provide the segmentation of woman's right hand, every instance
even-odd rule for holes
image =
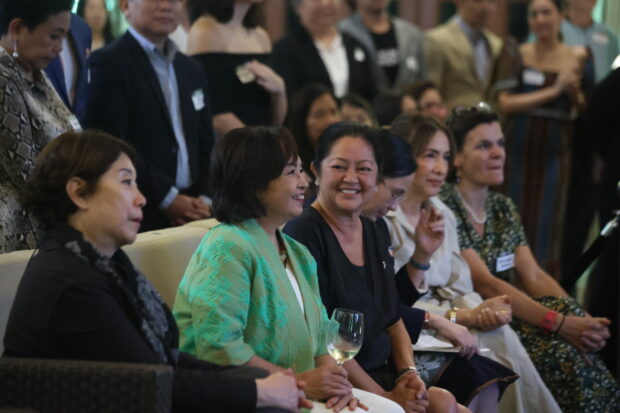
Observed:
[[[486,299],[483,303],[471,310],[471,323],[469,327],[477,328],[482,331],[490,331],[498,328],[512,321],[512,312],[509,295],[502,295]]]
[[[384,397],[388,398],[398,404],[404,409],[406,413],[425,413],[429,405],[426,389],[423,383],[423,381],[421,387],[418,382],[422,381],[418,378],[412,377],[407,377],[397,381],[395,387],[390,391],[385,393]]]
[[[553,86],[554,86],[557,92],[560,93],[564,92],[570,95],[574,95],[575,91],[579,89],[580,85],[579,86],[580,80],[576,70],[572,67],[563,70],[559,73]]]
[[[312,403],[306,399],[302,389],[303,385],[298,385],[297,379],[290,369],[285,372],[280,372],[272,374],[263,379],[255,379],[257,390],[257,408],[268,407],[277,407],[294,412],[298,412],[300,407],[312,408]]]
[[[323,400],[335,397],[339,398],[352,392],[352,386],[349,382],[347,372],[343,367],[335,365],[323,365],[301,373],[298,377],[306,384],[305,393],[309,398],[317,400]]]
[[[460,355],[469,359],[475,354],[479,353],[477,342],[475,337],[470,333],[466,327],[451,322],[444,317],[432,313],[430,322],[432,328],[436,330],[437,334],[448,340],[455,346],[461,348]]]

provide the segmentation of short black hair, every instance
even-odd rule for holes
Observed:
[[[460,107],[454,108],[446,121],[446,125],[451,131],[455,141],[457,152],[461,152],[465,142],[466,135],[474,128],[481,124],[497,122],[499,119],[498,114],[490,110],[480,109],[478,105],[470,107]]]
[[[66,184],[72,178],[78,177],[84,180],[86,184],[81,192],[81,196],[87,196],[96,192],[98,180],[123,153],[127,155],[135,165],[135,153],[133,148],[127,143],[104,132],[96,130],[87,130],[82,132],[67,132],[54,139],[45,146],[37,158],[35,167],[23,190],[21,201],[24,207],[32,213],[41,223],[44,228],[49,228],[66,222],[69,216],[77,211],[77,207],[69,197],[66,191]]]
[[[73,4],[73,0],[0,0],[0,35],[7,35],[10,22],[18,17],[23,20],[27,28],[32,31],[38,25],[45,22],[51,16],[63,12],[71,11]]]
[[[306,172],[310,172],[310,163],[314,160],[315,151],[310,141],[307,131],[307,118],[313,103],[323,95],[328,94],[338,103],[337,99],[329,87],[320,83],[312,83],[298,90],[293,94],[287,117],[286,125],[290,130],[296,140],[303,166]]]
[[[377,129],[356,123],[346,122],[338,122],[328,127],[323,133],[319,139],[314,160],[314,164],[317,171],[320,171],[322,161],[328,156],[336,142],[342,138],[349,137],[360,138],[364,140],[371,146],[378,169],[378,180],[382,180],[383,162],[383,151],[382,146],[379,140]]]
[[[107,15],[106,23],[103,29],[104,40],[106,44],[112,41],[114,37],[112,33],[112,29],[110,17],[109,12],[107,8],[105,0],[100,0],[104,2],[104,6],[106,10]],[[83,18],[84,18],[84,10],[88,2],[93,0],[78,0],[78,2],[76,10],[76,14]]]
[[[412,150],[411,145],[402,138],[386,129],[382,129],[377,132],[379,140],[381,144],[384,158],[383,165],[383,178],[398,178],[412,174],[417,168],[417,164],[412,155]]]
[[[233,129],[216,142],[211,156],[210,181],[213,192],[213,216],[223,223],[238,223],[247,219],[263,217],[266,212],[258,197],[258,193],[266,189],[270,182],[280,176],[285,166],[292,160],[297,160],[298,152],[294,139],[285,127],[271,127],[255,126]]]
[[[206,14],[207,14],[215,18],[219,23],[226,23],[232,19],[234,10],[234,0],[189,0],[187,6],[191,22]],[[245,16],[242,23],[245,28],[254,28],[258,26],[262,16],[261,13],[262,10],[258,4],[252,4]]]

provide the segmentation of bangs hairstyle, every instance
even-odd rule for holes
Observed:
[[[191,24],[200,17],[204,15],[209,15],[213,17],[220,23],[227,23],[232,19],[234,11],[234,0],[189,0],[187,6]],[[252,4],[244,17],[242,24],[246,29],[251,29],[259,26],[262,18],[262,9],[259,4]]]
[[[329,154],[332,148],[341,138],[350,137],[363,139],[373,150],[374,159],[378,167],[377,181],[381,181],[383,177],[383,153],[382,146],[379,140],[377,129],[356,123],[344,122],[338,122],[328,127],[323,133],[319,139],[314,160],[314,165],[320,176],[321,163]]]
[[[63,12],[69,12],[72,8],[73,4],[73,0],[0,0],[0,35],[7,35],[10,22],[17,18],[22,19],[27,28],[31,31],[37,26],[45,22],[51,16]]]
[[[66,191],[66,184],[72,178],[77,177],[84,181],[85,185],[80,192],[79,196],[88,196],[96,193],[98,180],[123,153],[127,155],[135,166],[135,152],[129,144],[104,132],[96,130],[87,130],[83,132],[68,132],[61,135],[47,144],[38,156],[34,170],[30,178],[26,183],[22,196],[22,205],[39,220],[44,228],[66,223],[69,216],[77,211],[77,207],[71,200]]]
[[[283,127],[269,127],[258,126],[235,129],[229,132],[217,141],[212,152],[210,174],[210,181],[213,192],[213,211],[215,218],[224,223],[238,223],[244,220],[264,216],[266,212],[258,197],[258,193],[267,189],[270,182],[278,178],[287,164],[292,161],[296,161],[298,157],[298,152],[296,143],[289,131]]]

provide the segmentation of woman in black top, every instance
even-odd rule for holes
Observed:
[[[370,54],[362,43],[349,35],[340,31],[336,25],[338,18],[338,0],[292,0],[301,25],[274,45],[272,56],[274,69],[284,78],[288,95],[292,96],[299,88],[312,83],[319,82],[331,88],[336,97],[340,98],[351,92],[358,94],[371,102],[377,93],[377,74],[373,69]]]
[[[65,133],[44,148],[26,188],[24,197],[26,206],[48,232],[29,264],[20,283],[10,315],[4,340],[5,355],[14,356],[160,364],[170,364],[175,370],[173,389],[173,407],[186,410],[251,411],[259,407],[272,406],[297,411],[299,403],[306,404],[291,374],[276,374],[268,377],[260,370],[233,369],[204,362],[178,351],[178,331],[171,313],[149,281],[135,268],[120,247],[134,242],[140,225],[145,199],[137,188],[132,149],[126,143],[101,132],[88,131],[81,133]]]
[[[337,307],[353,309],[364,313],[364,340],[358,356],[343,365],[349,373],[349,379],[355,387],[382,395],[400,404],[407,413],[420,411],[443,412],[469,411],[461,406],[457,406],[453,396],[446,391],[433,387],[428,392],[415,367],[410,338],[398,313],[398,305],[386,234],[370,220],[360,215],[363,205],[375,188],[380,177],[381,151],[373,129],[361,125],[341,123],[332,126],[321,136],[312,168],[320,183],[318,198],[301,216],[290,221],[284,231],[308,247],[317,262],[317,272],[322,299],[329,313]],[[391,380],[383,380],[386,376],[386,362],[390,363]]]

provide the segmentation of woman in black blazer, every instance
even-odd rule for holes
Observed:
[[[292,96],[296,90],[308,84],[318,82],[330,87],[338,99],[349,93],[357,93],[371,102],[377,92],[376,75],[373,71],[369,53],[363,45],[352,37],[339,31],[336,25],[337,21],[338,0],[330,0],[318,2],[313,0],[292,0],[301,25],[275,44],[272,53],[273,67],[285,80],[288,95]]]
[[[142,209],[146,200],[137,188],[133,149],[122,141],[102,132],[88,131],[81,133],[65,133],[46,146],[41,153],[32,176],[25,188],[24,205],[42,224],[47,233],[27,267],[18,289],[10,315],[4,340],[5,355],[12,356],[159,364],[170,364],[175,370],[173,388],[173,409],[245,412],[268,406],[297,411],[299,404],[307,405],[292,373],[268,375],[262,370],[219,366],[198,360],[187,354],[178,351],[178,330],[170,311],[150,282],[132,264],[120,247],[135,241],[142,217]]]

